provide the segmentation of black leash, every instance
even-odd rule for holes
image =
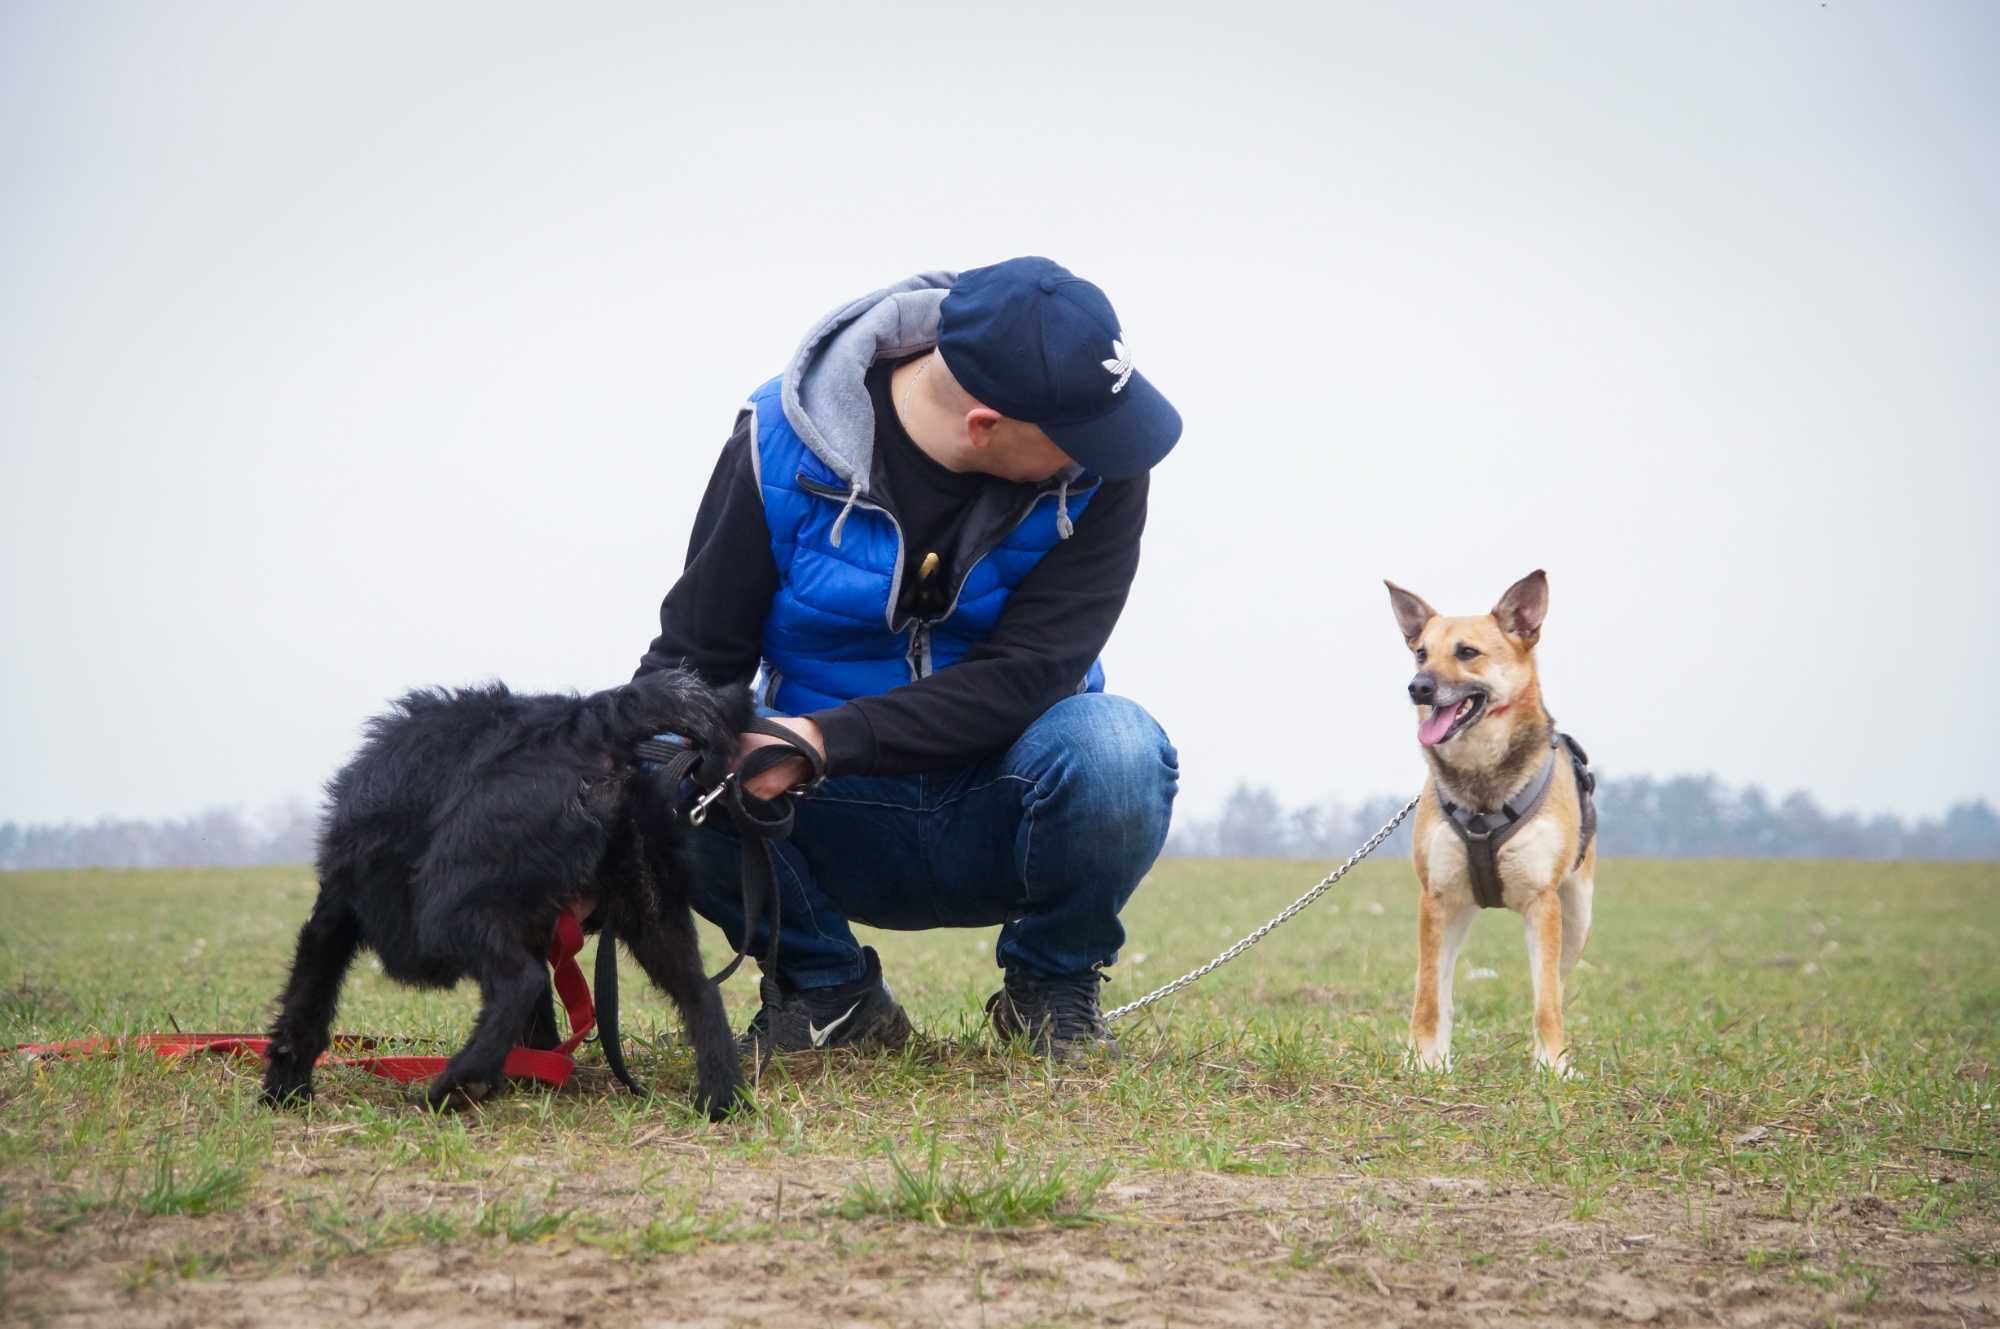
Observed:
[[[816,750],[782,725],[757,716],[750,723],[749,730],[781,741],[752,750],[735,770],[706,792],[700,793],[697,775],[705,755],[686,743],[667,738],[648,738],[634,747],[639,760],[663,765],[662,777],[678,786],[680,803],[692,805],[687,815],[693,825],[702,825],[712,804],[720,801],[733,822],[741,847],[742,939],[731,962],[706,981],[718,985],[730,978],[746,957],[768,902],[770,918],[770,943],[763,963],[767,970],[775,968],[782,908],[771,864],[771,842],[790,836],[796,818],[791,794],[813,790],[825,777],[824,760]],[[608,1065],[618,1081],[637,1097],[647,1092],[631,1077],[623,1056],[618,1019],[618,983],[614,928],[601,931],[594,972],[598,1034]],[[745,792],[744,784],[794,756],[806,761],[812,773],[805,782],[767,800]],[[644,872],[647,859],[642,847],[638,857]]]
[[[647,1091],[631,1076],[624,1060],[618,1020],[618,987],[615,928],[606,927],[600,931],[594,974],[598,1040],[603,1048],[607,1063],[616,1078],[635,1096],[644,1097]]]
[[[743,930],[734,958],[708,981],[718,985],[730,978],[747,956],[766,903],[770,912],[770,940],[763,963],[767,971],[775,969],[782,910],[771,862],[772,842],[790,837],[795,821],[794,792],[810,792],[825,778],[824,758],[791,730],[760,716],[752,720],[749,730],[781,741],[757,748],[743,758],[738,768],[698,803],[690,818],[698,825],[705,816],[707,804],[719,794],[738,835],[741,851]],[[811,773],[805,782],[767,801],[750,794],[743,788],[748,781],[795,756],[806,760]]]

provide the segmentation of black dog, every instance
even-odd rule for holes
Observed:
[[[734,1106],[743,1079],[717,988],[705,979],[685,886],[683,809],[665,777],[641,768],[632,752],[637,742],[666,730],[681,733],[705,756],[704,784],[719,779],[752,715],[745,689],[714,690],[686,672],[668,670],[587,697],[513,694],[502,686],[414,692],[369,724],[362,750],[331,782],[316,855],[320,892],[301,934],[269,1048],[263,1095],[271,1104],[310,1098],[312,1066],[325,1049],[341,983],[359,945],[371,947],[392,979],[443,988],[469,976],[481,985],[482,1007],[469,1041],[427,1088],[432,1107],[461,1106],[499,1092],[510,1046],[554,1047],[559,1039],[543,960],[560,913],[584,905],[604,947],[620,940],[680,1009],[697,1060],[696,1105],[718,1119]]]

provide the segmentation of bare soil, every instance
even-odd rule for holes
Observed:
[[[562,1229],[534,1242],[468,1239],[323,1258],[284,1245],[296,1224],[271,1209],[120,1225],[107,1223],[40,1239],[18,1231],[7,1243],[16,1262],[2,1319],[143,1329],[218,1326],[632,1326],[857,1326],[1486,1324],[2000,1325],[2000,1282],[1991,1230],[1918,1233],[1892,1203],[1864,1194],[1801,1222],[1777,1215],[1772,1196],[1716,1193],[1696,1202],[1628,1194],[1581,1220],[1565,1198],[1467,1180],[1391,1181],[1350,1175],[1270,1177],[1160,1175],[1108,1187],[1093,1225],[988,1232],[838,1215],[854,1165],[742,1167],[717,1172],[699,1210],[745,1233],[674,1253],[634,1256],[593,1245]],[[649,1202],[625,1175],[564,1184],[562,1205],[643,1227]],[[471,1201],[478,1186],[384,1181],[373,1194],[382,1211]],[[157,1271],[196,1250],[222,1254],[217,1271],[189,1276]]]

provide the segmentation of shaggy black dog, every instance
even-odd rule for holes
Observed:
[[[413,692],[370,724],[360,753],[331,781],[318,846],[319,896],[303,929],[270,1043],[263,1095],[271,1104],[310,1098],[312,1066],[325,1050],[343,976],[360,945],[373,950],[392,979],[443,988],[469,976],[481,985],[482,1007],[469,1042],[427,1087],[432,1107],[462,1106],[500,1091],[506,1054],[517,1041],[545,1049],[559,1042],[544,958],[560,912],[587,904],[602,946],[620,940],[681,1011],[697,1060],[696,1105],[717,1118],[733,1108],[743,1078],[718,991],[705,978],[685,886],[683,809],[664,777],[639,767],[632,750],[645,737],[675,730],[706,754],[703,785],[720,778],[752,713],[745,689],[716,691],[689,674],[669,669],[594,695],[515,695],[502,686]]]

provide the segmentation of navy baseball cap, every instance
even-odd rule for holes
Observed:
[[[1005,416],[1036,425],[1087,471],[1109,479],[1132,478],[1150,469],[1172,449],[1183,431],[1179,413],[1133,366],[1116,314],[1102,290],[1047,258],[1023,257],[960,273],[941,305],[938,348],[955,379],[977,400]]]

